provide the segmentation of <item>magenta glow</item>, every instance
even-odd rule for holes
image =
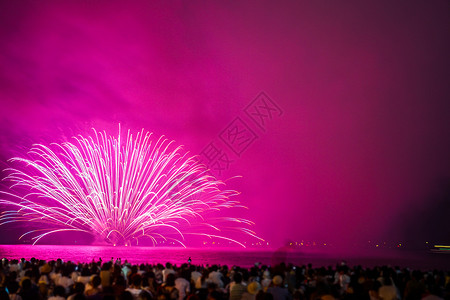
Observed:
[[[11,210],[3,211],[0,217],[1,224],[20,221],[44,224],[46,228],[32,230],[21,236],[31,234],[35,243],[47,235],[63,231],[79,231],[93,235],[108,243],[126,245],[138,244],[140,239],[150,239],[154,245],[160,240],[172,240],[183,246],[187,236],[198,235],[228,240],[243,246],[240,242],[226,236],[227,231],[238,231],[256,237],[252,231],[244,227],[252,224],[246,219],[223,217],[215,217],[211,213],[227,208],[241,206],[230,197],[238,193],[232,190],[223,190],[224,183],[209,175],[206,167],[173,142],[143,130],[134,135],[129,132],[125,137],[121,136],[120,129],[117,139],[104,133],[95,131],[92,136],[74,138],[74,142],[47,145],[37,144],[32,147],[27,158],[12,158],[11,163],[18,163],[20,167],[8,169],[7,179],[12,182],[11,191],[1,191],[0,204],[10,206]],[[28,191],[24,196],[19,190]]]

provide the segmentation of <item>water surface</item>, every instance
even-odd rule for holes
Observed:
[[[103,261],[120,258],[134,264],[143,263],[162,263],[171,262],[177,264],[185,263],[190,256],[193,264],[200,265],[225,264],[230,266],[235,265],[248,267],[258,262],[267,265],[273,265],[280,262],[291,263],[299,265],[311,263],[315,266],[323,266],[334,265],[344,260],[350,265],[359,265],[370,267],[377,265],[386,265],[426,269],[450,269],[450,255],[432,253],[425,251],[419,251],[413,252],[404,250],[400,251],[363,251],[359,253],[339,252],[332,249],[325,251],[302,251],[298,249],[283,248],[275,249],[215,248],[201,248],[123,247],[75,245],[0,245],[0,257],[19,259],[23,257],[28,260],[32,257],[45,260],[54,260],[61,257],[64,261],[87,262],[101,258]]]

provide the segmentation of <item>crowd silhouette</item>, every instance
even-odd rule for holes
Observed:
[[[300,300],[365,299],[369,300],[420,299],[430,300],[441,299],[450,299],[450,272],[441,270],[423,271],[404,268],[384,266],[369,268],[358,266],[349,267],[345,262],[330,267],[314,267],[310,264],[301,266],[282,263],[276,266],[266,266],[257,263],[249,269],[236,266],[230,268],[225,265],[192,265],[190,257],[188,263],[177,266],[170,263],[162,264],[147,264],[133,265],[120,259],[111,258],[109,261],[95,260],[89,263],[64,262],[60,259],[49,261],[34,259],[27,260],[23,259],[17,260],[3,259],[0,268],[0,300],[8,299],[19,300],[79,300],[84,299],[103,300]]]

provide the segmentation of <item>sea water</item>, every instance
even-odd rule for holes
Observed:
[[[64,261],[83,262],[98,261],[101,257],[103,261],[120,258],[122,262],[126,260],[133,264],[148,263],[152,264],[169,262],[177,264],[187,263],[189,258],[194,265],[221,265],[249,267],[255,264],[268,265],[274,265],[281,262],[302,265],[310,263],[317,267],[322,266],[334,266],[345,260],[350,266],[359,265],[369,267],[384,265],[426,269],[450,269],[450,254],[437,254],[423,251],[419,252],[393,251],[362,252],[357,254],[336,251],[332,249],[327,251],[305,251],[300,249],[282,248],[275,249],[229,248],[213,248],[209,247],[201,248],[151,247],[126,247],[75,245],[0,245],[0,258],[17,259],[24,258],[28,260],[33,257],[44,260],[55,260],[59,258]]]

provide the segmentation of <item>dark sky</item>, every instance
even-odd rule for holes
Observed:
[[[431,238],[439,242],[450,241],[450,229],[445,219],[450,210],[450,1],[428,1],[174,1],[84,1],[0,1],[0,161],[4,167],[8,158],[24,154],[33,143],[62,142],[77,134],[89,135],[91,126],[115,135],[119,126],[136,131],[142,128],[173,139],[194,154],[199,154],[212,142],[233,160],[219,178],[224,179],[239,175],[243,178],[230,181],[229,186],[240,191],[239,200],[250,209],[242,214],[256,223],[254,230],[262,237],[277,244],[290,240],[311,239],[347,243],[369,240],[408,240],[419,243]],[[251,130],[252,143],[234,153],[221,138],[224,132],[237,124]],[[246,112],[261,104],[260,92],[266,93],[271,111],[260,109],[268,117],[252,120]]]

